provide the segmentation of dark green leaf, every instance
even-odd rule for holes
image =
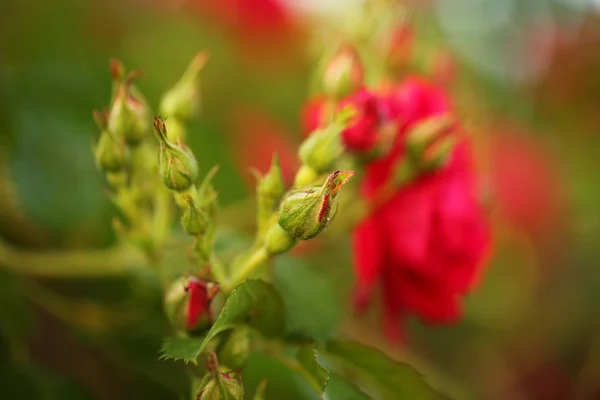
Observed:
[[[327,354],[332,356],[332,361],[340,367],[339,372],[343,374],[348,374],[349,379],[371,390],[383,399],[433,399],[448,398],[448,396],[441,393],[431,386],[424,375],[407,363],[399,362],[391,359],[381,352],[375,349],[357,342],[349,341],[330,341],[327,345]]]
[[[189,338],[185,341],[177,339],[172,342],[168,340],[163,347],[163,358],[169,358],[182,359],[187,362],[194,362],[209,342],[219,334],[233,328],[239,324],[246,324],[252,327],[267,337],[275,337],[283,334],[285,330],[284,309],[282,301],[273,287],[265,282],[258,280],[246,280],[238,285],[231,293],[217,319],[203,340],[195,339],[192,344]],[[174,349],[168,353],[167,349]]]
[[[319,364],[317,357],[317,352],[314,345],[304,345],[299,348],[296,358],[302,370],[301,374],[305,379],[310,380],[311,385],[320,396],[322,396],[327,386],[329,376],[329,372]]]

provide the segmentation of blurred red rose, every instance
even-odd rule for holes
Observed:
[[[302,34],[296,15],[279,0],[189,0],[190,5],[202,15],[217,23],[229,33],[248,62],[257,63],[264,67],[272,67],[283,64],[289,66],[295,64],[289,61],[298,60]]]
[[[323,108],[325,105],[325,99],[320,97],[316,97],[307,101],[302,110],[301,115],[301,119],[302,127],[304,135],[308,136],[311,132],[321,126],[323,117]]]
[[[336,108],[339,110],[347,106],[353,107],[356,112],[355,116],[350,120],[347,128],[343,131],[341,135],[343,143],[347,151],[352,152],[367,152],[375,148],[378,140],[378,134],[384,118],[381,100],[373,93],[364,89],[355,92],[340,101]],[[307,135],[322,124],[326,103],[321,98],[316,98],[308,102],[303,112],[303,122],[305,133]]]
[[[458,137],[458,132],[453,132],[458,140],[447,164],[434,172],[421,175],[411,183],[397,190],[391,198],[358,226],[354,233],[354,248],[357,277],[356,306],[360,309],[366,308],[375,285],[381,281],[384,307],[386,333],[391,340],[403,337],[397,320],[413,314],[430,323],[448,323],[456,321],[460,315],[460,298],[473,286],[490,245],[489,226],[478,204],[475,174],[471,160],[471,149],[468,141]],[[450,103],[442,90],[419,77],[410,77],[385,95],[390,118],[402,122],[394,146],[387,156],[368,165],[362,186],[364,196],[368,199],[373,198],[390,177],[392,166],[404,157],[404,134],[416,123],[428,117],[445,114],[451,110]]]
[[[559,222],[563,210],[561,188],[559,174],[555,166],[558,165],[547,150],[529,134],[523,132],[519,133],[515,128],[507,126],[503,128],[495,128],[487,144],[489,157],[489,176],[492,195],[504,218],[519,229],[537,236],[555,228]]]

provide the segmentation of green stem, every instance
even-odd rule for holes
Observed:
[[[83,278],[118,275],[123,273],[130,268],[137,268],[148,265],[147,259],[142,251],[136,247],[125,245],[119,245],[108,249],[92,250],[74,250],[39,252],[27,251],[15,248],[0,239],[0,266],[16,272],[43,277],[64,278]]]
[[[210,269],[212,277],[218,282],[227,282],[228,280],[226,271],[222,261],[217,258],[215,254],[210,254]]]
[[[154,214],[152,224],[152,229],[154,237],[154,245],[158,248],[162,247],[168,235],[171,222],[173,215],[173,207],[171,194],[165,187],[158,187],[155,195]]]
[[[253,272],[264,262],[269,258],[269,254],[263,246],[254,250],[238,268],[232,273],[232,277],[228,280],[222,283],[222,288],[223,292],[227,293],[231,292],[236,285],[248,277]]]

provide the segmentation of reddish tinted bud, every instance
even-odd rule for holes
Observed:
[[[327,66],[323,74],[323,88],[326,93],[336,99],[346,96],[358,89],[363,85],[364,77],[364,73],[363,68],[357,53],[353,47],[349,45],[342,45],[333,57]]]
[[[412,56],[413,49],[414,35],[412,27],[405,23],[395,29],[390,36],[388,55],[388,63],[397,68],[402,68],[408,65]]]
[[[189,298],[185,314],[186,318],[186,326],[188,330],[192,330],[196,328],[202,317],[205,315],[210,319],[212,319],[211,313],[209,308],[212,300],[217,293],[218,289],[213,283],[200,280],[194,277],[193,276],[185,287],[185,289],[188,294]]]
[[[458,72],[458,67],[457,62],[454,57],[450,52],[442,50],[435,54],[432,62],[431,73],[434,80],[439,84],[443,86],[448,86],[455,82]]]

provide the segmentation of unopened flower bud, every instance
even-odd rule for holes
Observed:
[[[324,173],[331,169],[336,160],[344,153],[344,147],[341,140],[341,133],[346,127],[349,121],[354,116],[354,110],[351,108],[344,108],[329,125],[313,132],[301,145],[299,151],[299,157],[303,164],[311,168],[318,174]]]
[[[199,74],[205,63],[207,58],[206,53],[199,53],[194,58],[187,68],[180,80],[167,92],[163,96],[160,103],[159,109],[162,115],[182,121],[186,121],[196,113],[200,106],[199,81]]]
[[[237,370],[241,370],[248,359],[251,349],[251,339],[250,330],[242,325],[239,326],[239,327],[232,331],[222,346],[219,351],[219,360],[221,364],[229,368]]]
[[[203,386],[198,393],[196,397],[199,400],[221,400],[225,399],[236,400],[243,400],[244,396],[243,387],[241,382],[233,376],[233,373],[229,373],[219,372],[218,375],[213,375],[210,379],[206,380]]]
[[[284,186],[282,173],[277,154],[276,153],[273,157],[272,163],[270,168],[266,175],[261,178],[257,186],[257,191],[260,196],[269,199],[274,202],[278,202],[284,191]]]
[[[284,253],[290,250],[296,243],[298,239],[295,238],[278,223],[275,223],[268,229],[264,240],[264,244],[266,249],[268,253],[273,255],[278,254]]]
[[[178,329],[192,331],[212,323],[212,316],[210,308],[211,303],[218,290],[214,283],[201,280],[195,277],[181,278],[172,283],[165,295],[165,307],[166,313],[174,327]]]
[[[412,156],[418,159],[430,145],[443,136],[450,132],[455,122],[454,118],[448,114],[429,118],[417,124],[407,133],[406,140],[407,148]]]
[[[111,108],[108,120],[108,127],[118,137],[123,138],[128,145],[135,146],[149,136],[151,130],[149,122],[150,122],[148,107],[146,101],[137,91],[132,88],[132,81],[137,75],[133,72],[117,89],[114,101]]]
[[[313,168],[307,165],[301,165],[296,174],[294,180],[294,186],[298,188],[309,186],[312,186],[317,181],[319,177],[319,173]]]
[[[97,142],[94,147],[94,154],[97,166],[104,172],[119,172],[125,168],[127,160],[127,149],[124,142],[120,141],[106,128],[101,134]]]
[[[327,66],[324,72],[323,79],[323,88],[325,93],[336,99],[339,99],[353,92],[363,85],[364,77],[364,71],[358,55],[355,49],[350,44],[345,44],[340,47]]]
[[[189,148],[182,143],[174,144],[168,140],[166,127],[164,121],[157,117],[154,122],[154,131],[159,141],[159,171],[167,188],[178,192],[185,191],[195,184],[199,172],[197,162],[193,154]]]
[[[256,192],[257,200],[257,219],[259,227],[259,230],[263,230],[272,213],[277,207],[284,192],[284,186],[282,172],[279,164],[279,160],[277,154],[274,154],[271,167],[265,176],[260,177],[257,171],[258,179]]]
[[[176,118],[169,118],[164,121],[167,128],[167,139],[173,143],[179,143],[177,142],[185,143],[187,134],[185,125]]]
[[[181,224],[187,234],[192,235],[203,235],[208,229],[210,223],[205,211],[197,206],[192,196],[187,194],[183,199],[187,202],[187,206],[181,218]]]
[[[345,170],[347,171],[337,171],[329,175],[324,184],[320,187],[294,190],[289,196],[285,198],[281,207],[280,212],[279,225],[295,239],[304,240],[312,238],[321,232],[328,224],[333,217],[333,206],[334,200],[343,185],[354,175],[354,171]]]

